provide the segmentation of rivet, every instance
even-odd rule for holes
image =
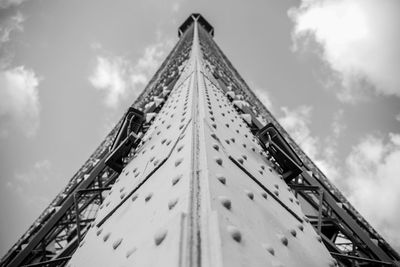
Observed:
[[[216,163],[221,166],[222,166],[223,160],[220,158],[215,158]]]
[[[178,202],[178,198],[173,198],[175,199],[171,199],[168,203],[168,206],[169,210],[173,209],[177,203]]]
[[[171,141],[170,139],[166,144],[168,147],[170,145]]]
[[[165,238],[167,234],[167,230],[161,230],[157,232],[154,237],[154,241],[157,246],[161,244]]]
[[[101,228],[97,230],[96,235],[98,236],[102,233],[103,229],[104,228]]]
[[[161,142],[161,144],[164,144],[166,141],[165,137]]]
[[[289,201],[293,203],[293,198],[291,197],[289,197]]]
[[[250,191],[247,190],[245,191],[247,196],[252,200],[254,199],[254,193]]]
[[[218,144],[214,144],[213,147],[216,151],[219,151],[219,147]]]
[[[279,196],[279,191],[278,190],[274,190],[274,194],[277,196]]]
[[[183,158],[180,158],[176,160],[175,163],[175,167],[179,166],[182,162],[183,160]]]
[[[262,176],[263,175],[263,171],[261,170],[259,170],[259,172]]]
[[[243,147],[246,148],[247,146],[247,145],[243,143]]]
[[[217,178],[221,183],[225,185],[226,183],[226,178],[223,176],[218,176]]]
[[[213,122],[212,126],[215,130],[217,127],[218,126],[214,123]]]
[[[123,193],[120,195],[120,199],[123,199],[124,198],[126,194],[124,193]]]
[[[231,138],[231,140],[234,144],[235,142],[235,138]]]
[[[297,233],[295,229],[291,229],[290,232],[293,237],[296,237]]]
[[[321,236],[317,235],[316,238],[318,242],[322,242],[322,240]]]
[[[179,152],[183,149],[184,145],[180,145],[177,150],[179,151],[177,152]]]
[[[304,226],[301,224],[299,224],[298,227],[301,231],[304,231]]]
[[[103,237],[103,241],[105,242],[109,239],[110,235],[110,232],[106,233]]]
[[[246,160],[247,160],[247,156],[246,155],[242,155],[243,159]]]
[[[150,162],[154,161],[155,157],[153,157],[155,156],[151,157]]]
[[[133,248],[127,251],[126,254],[126,258],[128,258],[137,250],[136,247],[133,247]]]
[[[265,165],[261,165],[261,169],[264,170],[265,170]]]
[[[275,252],[272,246],[268,244],[263,244],[262,247],[263,245],[264,249],[266,249],[271,255],[275,255]]]
[[[288,245],[288,241],[287,237],[283,236],[284,235],[278,235],[278,237],[282,243],[283,245],[287,246]]]
[[[224,141],[227,142],[225,143],[230,144],[230,141],[228,139]]]
[[[155,160],[153,163],[154,166],[158,165],[159,161],[160,160]]]
[[[137,195],[133,195],[131,199],[133,203],[138,197]]]
[[[153,194],[154,193],[150,193],[145,197],[145,201],[147,202],[152,198]]]
[[[227,228],[228,233],[229,233],[233,239],[237,242],[241,242],[241,234],[237,227],[230,225]]]
[[[262,194],[261,194],[263,198],[267,199],[268,197],[267,193],[266,192],[262,192]]]
[[[176,185],[178,183],[182,176],[180,175],[175,176],[172,180],[172,186]]]
[[[238,162],[242,164],[244,163],[244,162],[243,158],[238,158]]]
[[[122,238],[118,238],[120,239],[115,240],[112,246],[114,250],[118,248],[121,243],[123,239]]]
[[[210,135],[212,136],[211,137],[218,141],[219,141],[219,139],[215,133],[214,133]]]
[[[298,206],[300,204],[299,200],[296,200],[295,202]]]
[[[278,184],[274,184],[274,187],[277,189],[279,189],[279,185]]]
[[[230,199],[225,196],[220,196],[219,199],[221,203],[226,209],[230,210],[231,208],[231,203]]]
[[[228,128],[229,128],[229,124],[227,123],[224,125]]]

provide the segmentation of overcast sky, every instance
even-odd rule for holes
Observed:
[[[222,1],[148,0],[125,1],[89,0],[0,0],[0,256],[4,254],[65,185],[105,136],[140,92],[177,40],[177,27],[193,12],[199,12],[215,27],[215,40],[249,85],[306,152],[380,233],[399,251],[400,245],[400,0],[394,0],[260,0],[254,1],[226,0]]]

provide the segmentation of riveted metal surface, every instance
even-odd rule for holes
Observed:
[[[311,225],[306,221],[296,199],[265,156],[250,130],[204,67],[198,39],[198,30],[195,26],[191,57],[166,102],[156,117],[130,162],[121,173],[99,212],[93,227],[88,232],[83,243],[70,262],[71,266],[278,266],[329,266],[333,260]]]
[[[192,90],[190,86],[192,77],[188,77],[174,88],[166,104],[161,110],[145,137],[142,145],[137,151],[131,162],[125,168],[114,185],[111,193],[105,200],[105,205],[99,212],[94,226],[85,237],[85,243],[74,255],[70,263],[73,266],[178,266],[182,260],[183,241],[185,236],[185,224],[189,208],[191,148],[193,127],[191,123]],[[94,258],[90,255],[100,255]]]

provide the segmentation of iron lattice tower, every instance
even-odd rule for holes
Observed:
[[[399,256],[356,210],[305,154],[254,94],[213,40],[214,29],[200,14],[192,14],[178,29],[180,39],[147,86],[123,117],[63,190],[2,259],[0,266],[399,266]]]

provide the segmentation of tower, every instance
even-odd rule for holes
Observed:
[[[180,39],[142,93],[88,160],[72,178],[66,187],[2,259],[1,266],[337,266],[398,266],[400,257],[351,205],[340,192],[311,161],[252,92],[213,40],[214,28],[200,14],[192,14],[178,29]]]

